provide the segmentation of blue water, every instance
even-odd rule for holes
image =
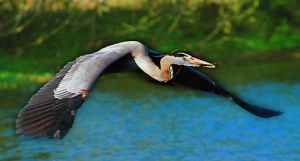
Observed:
[[[126,93],[127,88],[121,92],[104,92],[99,89],[95,89],[78,113],[73,127],[63,140],[38,139],[16,136],[14,132],[14,116],[21,107],[0,108],[1,117],[0,146],[0,160],[21,160],[25,161],[38,160],[45,160],[54,161],[58,160],[87,161],[198,161],[206,160],[211,161],[293,161],[300,160],[300,130],[298,126],[300,122],[300,84],[290,84],[266,82],[267,83],[255,83],[233,87],[234,91],[250,102],[282,111],[283,115],[269,119],[264,119],[253,116],[226,99],[202,92],[193,92],[183,89],[162,88],[158,93],[158,88],[150,88],[137,94],[133,91]]]

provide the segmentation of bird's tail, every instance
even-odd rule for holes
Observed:
[[[274,110],[272,110],[268,108],[260,107],[249,103],[245,101],[239,97],[229,92],[222,87],[223,86],[217,85],[217,87],[214,92],[219,95],[221,95],[225,97],[230,99],[237,104],[242,108],[247,111],[259,117],[266,118],[268,118],[282,114],[282,112]]]

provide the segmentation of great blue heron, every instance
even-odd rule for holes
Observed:
[[[107,71],[112,67],[118,67],[123,69],[124,64],[131,60],[127,57],[133,57],[135,67],[137,66],[153,79],[159,82],[166,83],[171,81],[177,83],[196,89],[206,90],[233,100],[237,104],[244,109],[257,116],[266,118],[279,115],[281,112],[268,109],[252,105],[242,100],[242,99],[226,90],[220,85],[203,73],[193,67],[199,67],[214,68],[215,66],[210,63],[185,53],[178,53],[174,55],[164,55],[146,48],[142,43],[135,41],[128,41],[108,46],[94,53],[81,56],[74,61],[70,62],[66,65],[60,71],[53,79],[49,81],[35,94],[31,98],[26,106],[18,114],[16,122],[16,130],[18,134],[34,136],[46,136],[52,138],[63,138],[71,128],[77,111],[86,98],[92,85],[99,76]]]

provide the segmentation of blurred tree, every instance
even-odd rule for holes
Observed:
[[[172,40],[163,45],[171,48],[170,44],[174,44],[180,47],[182,40],[186,40],[186,46],[190,48],[197,47],[197,43],[206,44],[213,42],[229,41],[237,46],[251,46],[251,48],[266,49],[275,47],[294,48],[299,40],[296,36],[289,35],[299,35],[300,15],[300,2],[296,0],[197,0],[158,0],[154,1],[146,0],[61,0],[0,0],[0,48],[15,52],[41,45],[52,37],[63,35],[64,39],[65,38],[75,34],[67,34],[68,31],[80,35],[83,43],[92,44],[89,42],[99,42],[91,46],[97,47],[106,42],[127,39],[140,39],[155,44],[165,37]],[[287,43],[282,45],[280,43],[284,38]],[[72,41],[71,37],[66,41]],[[190,45],[192,41],[196,45]],[[181,42],[175,41],[180,38]]]

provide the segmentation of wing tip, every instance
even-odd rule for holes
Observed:
[[[285,112],[273,110],[267,109],[268,110],[262,113],[256,115],[263,118],[267,118],[276,117],[281,115]]]
[[[40,106],[36,106],[34,110],[26,110],[32,106],[26,105],[18,114],[16,121],[16,134],[21,135],[35,137],[44,137],[56,139],[63,139],[68,132],[72,126],[78,109],[84,101],[78,95],[77,97],[71,98],[59,99],[55,99],[52,104],[45,107],[41,103]]]

